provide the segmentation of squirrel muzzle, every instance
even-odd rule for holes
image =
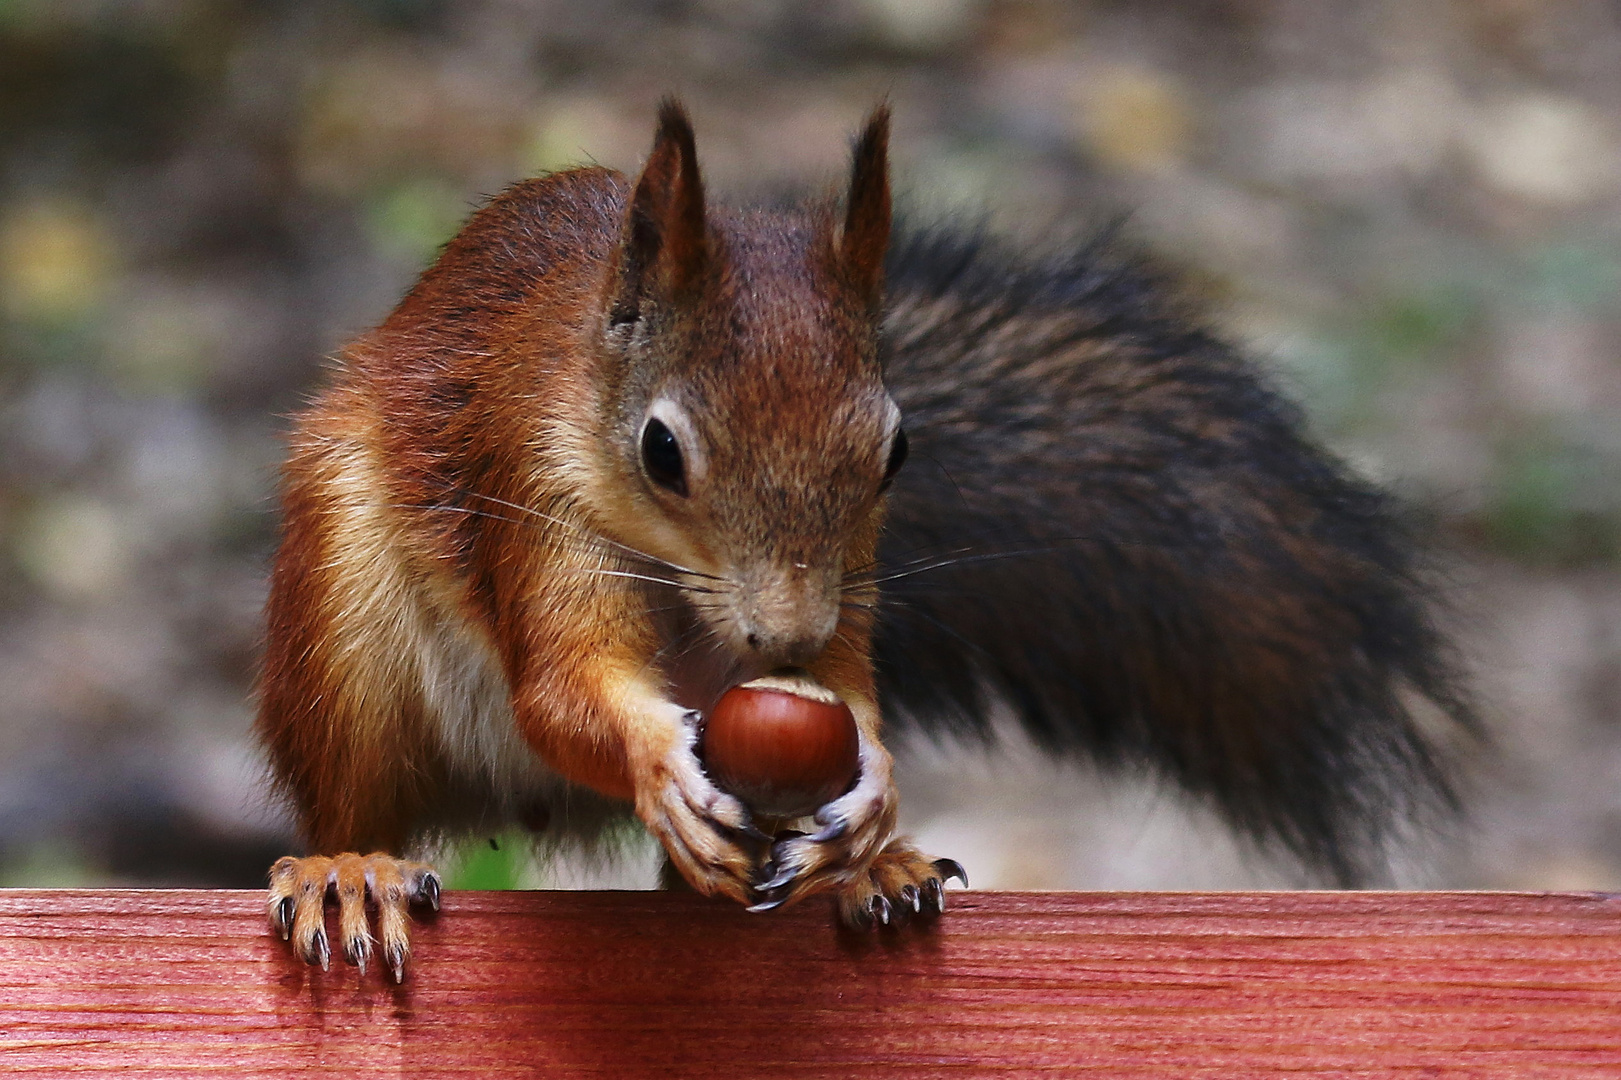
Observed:
[[[742,655],[771,669],[787,666],[804,666],[820,655],[836,631],[839,620],[838,594],[832,575],[797,566],[784,571],[770,570],[744,576],[730,615],[731,644]]]

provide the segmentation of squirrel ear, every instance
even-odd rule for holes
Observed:
[[[609,302],[609,321],[619,325],[637,319],[642,300],[652,293],[675,300],[687,293],[700,275],[707,260],[704,192],[697,160],[692,125],[682,105],[673,98],[666,98],[659,107],[659,123],[653,146],[632,193],[621,232],[613,290]]]
[[[847,279],[869,305],[876,310],[882,299],[884,259],[888,246],[891,223],[891,198],[888,174],[887,156],[890,116],[888,105],[883,103],[872,114],[854,148],[850,186],[846,204],[845,219],[838,246],[838,255]]]

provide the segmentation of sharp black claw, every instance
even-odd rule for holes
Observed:
[[[294,901],[292,897],[284,897],[279,901],[274,910],[272,916],[275,927],[284,941],[289,940],[294,912]]]
[[[849,831],[850,825],[848,820],[841,817],[828,822],[822,822],[820,818],[815,819],[824,826],[809,837],[811,841],[817,843],[823,843],[841,838]]]
[[[969,888],[969,882],[964,868],[955,860],[947,858],[934,860],[932,867],[939,876],[943,882],[954,878],[958,879],[965,888]]]
[[[422,879],[418,886],[415,898],[420,902],[428,904],[435,913],[440,909],[441,883],[436,873],[429,872],[424,874]]]
[[[312,939],[309,953],[306,957],[306,962],[312,966],[319,965],[324,971],[329,970],[330,951],[327,939],[324,931],[318,931]]]
[[[403,981],[403,973],[405,965],[406,953],[400,946],[391,944],[385,950],[385,960],[397,984]]]
[[[798,876],[799,871],[790,868],[780,871],[773,878],[756,887],[761,894],[777,892],[792,884]]]
[[[751,822],[739,827],[736,831],[749,838],[759,842],[770,843],[774,838]]]
[[[922,909],[932,914],[940,914],[943,910],[944,905],[943,894],[943,884],[939,878],[931,878],[923,883],[921,901]]]
[[[773,896],[755,903],[746,908],[747,913],[761,913],[770,911],[782,905],[787,899],[786,895]]]
[[[354,941],[345,943],[345,958],[347,962],[358,967],[360,974],[365,975],[371,953],[370,943],[362,939]]]
[[[912,884],[903,885],[900,891],[902,900],[909,905],[914,913],[921,913],[921,902],[918,888]]]
[[[772,845],[767,855],[768,861],[779,865],[784,862],[789,843],[798,837],[778,838]]]
[[[870,910],[879,923],[886,927],[891,925],[893,912],[889,901],[883,895],[876,895],[869,903]]]
[[[814,843],[825,843],[841,839],[848,831],[848,824],[843,822],[836,822],[811,835],[808,839]]]

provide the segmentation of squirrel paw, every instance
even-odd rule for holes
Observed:
[[[654,768],[652,782],[638,785],[637,814],[663,846],[669,860],[695,890],[705,895],[722,895],[746,904],[751,898],[750,888],[755,860],[750,851],[769,839],[753,825],[741,801],[717,788],[706,776],[694,751],[698,714],[681,709],[681,722],[688,733]]]
[[[325,926],[325,905],[329,895],[336,897],[341,945],[345,960],[364,974],[377,942],[368,931],[366,904],[369,899],[377,908],[378,931],[385,961],[396,983],[401,983],[410,952],[407,911],[412,902],[438,909],[441,885],[438,875],[428,866],[377,852],[363,856],[352,852],[335,856],[283,857],[270,870],[269,917],[272,929],[291,944],[295,954],[310,964],[328,968],[330,953]]]
[[[820,828],[814,833],[785,835],[772,845],[769,856],[760,871],[751,912],[767,911],[826,888],[844,888],[862,879],[881,855],[894,830],[898,797],[891,779],[889,754],[863,734],[860,743],[860,774],[852,790],[817,810],[813,819]]]
[[[921,853],[904,840],[896,839],[889,842],[864,874],[858,876],[837,893],[839,917],[846,926],[861,930],[899,925],[914,917],[932,918],[942,913],[945,907],[944,884],[955,877],[966,887],[968,883],[965,871],[954,859],[933,859]]]

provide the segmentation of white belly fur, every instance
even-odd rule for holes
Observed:
[[[432,817],[446,829],[498,827],[543,803],[551,815],[547,833],[558,840],[592,843],[608,823],[626,818],[628,805],[572,784],[545,764],[519,735],[514,724],[508,684],[500,664],[480,630],[467,622],[449,598],[433,595],[409,563],[399,509],[390,506],[385,482],[363,446],[352,443],[324,443],[319,450],[327,468],[328,534],[332,566],[345,576],[333,592],[342,599],[338,630],[347,651],[365,658],[360,667],[388,668],[392,676],[383,682],[418,693],[422,712],[451,770],[455,805],[436,807]],[[368,687],[352,686],[349,691],[363,697]]]
[[[485,796],[486,805],[480,808],[480,825],[493,818],[506,823],[537,804],[545,804],[552,818],[546,832],[554,839],[592,842],[609,821],[625,817],[629,805],[573,784],[544,763],[517,731],[511,708],[509,686],[498,661],[475,629],[443,615],[423,621],[430,628],[418,645],[424,712],[458,781]]]

